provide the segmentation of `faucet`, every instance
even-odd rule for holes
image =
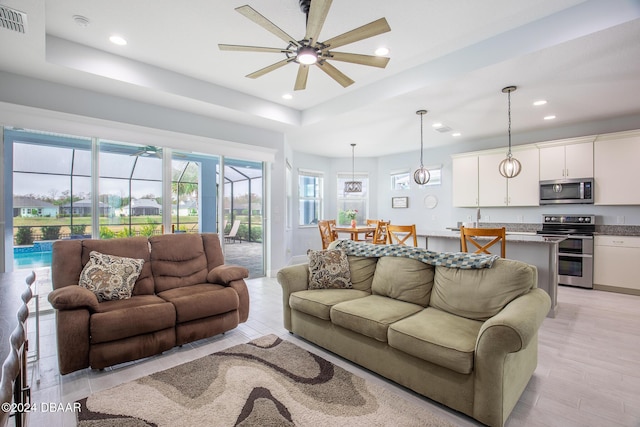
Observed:
[[[475,226],[478,227],[479,227],[479,225],[481,217],[481,209],[478,207],[476,211],[476,221]]]

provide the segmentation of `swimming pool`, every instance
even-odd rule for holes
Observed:
[[[23,269],[36,268],[43,267],[51,265],[51,251],[41,252],[28,252],[16,253],[14,249],[14,269]]]
[[[26,269],[44,267],[51,265],[52,241],[39,241],[30,246],[22,246],[14,248],[14,269]]]

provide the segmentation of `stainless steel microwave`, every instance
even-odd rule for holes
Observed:
[[[594,200],[594,181],[591,177],[586,179],[570,179],[556,180],[540,181],[540,205],[555,204],[593,204]]]

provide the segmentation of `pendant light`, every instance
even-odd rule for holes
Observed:
[[[354,152],[356,144],[352,143],[351,145],[352,149],[352,181],[345,181],[344,192],[347,193],[358,193],[362,192],[362,181],[355,181],[355,152]]]
[[[506,178],[512,178],[518,175],[521,170],[521,163],[517,159],[512,156],[511,149],[511,92],[515,91],[518,87],[514,86],[508,86],[502,89],[502,93],[507,93],[508,97],[508,151],[507,156],[499,165],[499,171],[502,176]]]
[[[430,179],[430,174],[428,170],[424,167],[423,162],[423,117],[427,112],[427,110],[419,110],[415,113],[420,116],[420,167],[414,173],[414,181],[420,185],[424,185],[428,183]]]

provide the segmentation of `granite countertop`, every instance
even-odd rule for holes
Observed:
[[[566,239],[566,236],[545,236],[539,235],[534,232],[521,232],[516,231],[512,232],[507,232],[506,242],[525,243],[555,244]],[[458,229],[451,228],[453,229],[439,230],[418,230],[416,234],[420,237],[434,237],[454,239],[460,239],[460,234]]]
[[[595,235],[628,236],[640,236],[640,225],[610,225],[596,224],[595,229]],[[529,234],[536,234],[537,231],[542,229],[542,224],[538,223],[484,223],[480,222],[479,227],[496,228],[505,227],[508,234],[524,233]],[[460,223],[456,226],[448,227],[447,230],[458,230]]]

